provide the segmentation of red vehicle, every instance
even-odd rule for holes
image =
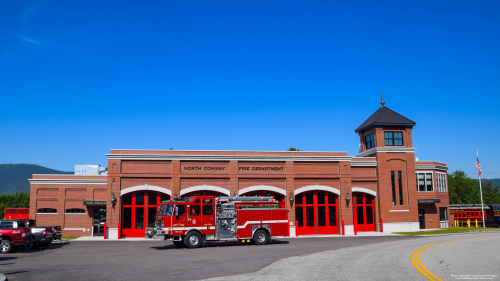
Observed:
[[[29,239],[32,237],[30,228],[12,228],[11,224],[5,223],[0,223],[0,233],[2,238],[1,243],[0,253],[7,253],[11,252],[14,248],[19,246],[23,246],[27,243],[30,243]]]
[[[486,205],[481,206],[481,204],[450,204],[450,213],[454,215],[454,219],[460,223],[465,225],[469,221],[474,224],[476,220],[482,224],[483,216],[482,212],[482,208],[484,212],[484,217],[486,221],[490,216],[490,207]]]
[[[29,219],[29,208],[27,207],[7,207],[4,212],[5,214],[4,219]]]
[[[270,242],[271,238],[285,237],[289,236],[288,210],[280,203],[271,197],[228,197],[195,196],[187,198],[170,200],[162,202],[159,206],[156,218],[155,236],[163,236],[165,240],[170,239],[178,247],[197,248],[202,246],[205,241],[223,241],[238,240],[243,243],[253,242],[258,245],[264,245]]]

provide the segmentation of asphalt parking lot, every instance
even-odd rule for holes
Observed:
[[[34,280],[139,280],[145,279],[158,280],[195,280],[255,272],[281,259],[346,248],[392,241],[417,241],[421,237],[391,236],[379,237],[329,237],[284,239],[276,240],[271,244],[263,246],[247,245],[242,245],[238,242],[208,243],[202,249],[178,249],[169,241],[63,241],[54,244],[50,247],[31,251],[19,251],[10,254],[0,255],[0,272],[6,275],[9,281]]]

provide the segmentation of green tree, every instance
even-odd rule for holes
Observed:
[[[299,148],[291,147],[290,147],[287,151],[304,151]]]
[[[500,186],[495,184],[490,181],[485,181],[487,182],[482,182],[482,186],[483,200],[484,204],[500,204]]]
[[[448,175],[448,183],[450,203],[453,204],[476,204],[480,203],[480,199],[479,188],[476,182],[465,174],[465,171],[458,170]]]

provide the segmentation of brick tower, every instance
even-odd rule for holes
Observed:
[[[360,137],[360,157],[375,157],[377,161],[377,174],[378,178],[377,189],[377,198],[378,208],[377,212],[384,221],[384,231],[399,230],[418,230],[418,209],[415,170],[415,149],[412,144],[412,129],[417,123],[386,107],[382,95],[381,107],[374,113],[361,125],[355,131]]]

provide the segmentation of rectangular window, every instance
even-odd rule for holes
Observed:
[[[317,204],[325,204],[325,193],[323,192],[319,192],[318,190],[317,195]]]
[[[128,229],[130,229],[132,224],[132,208],[130,207],[124,207],[123,224],[123,228]]]
[[[144,208],[142,207],[136,207],[135,210],[135,229],[143,229],[144,227]]]
[[[328,203],[331,204],[336,204],[336,198],[334,194],[330,193],[328,193]]]
[[[190,208],[190,215],[193,216],[198,216],[200,213],[200,206],[198,205],[192,205]]]
[[[296,195],[295,198],[296,201],[295,204],[303,204],[302,194],[298,194],[300,195]]]
[[[185,211],[186,207],[185,205],[177,205],[176,207],[178,214],[178,216],[182,216],[185,215]]]
[[[203,205],[203,215],[212,215],[213,213],[213,206],[211,205]]]
[[[306,192],[306,204],[314,204],[314,194],[311,190],[311,192]]]
[[[132,205],[132,195],[134,194],[130,193],[126,195],[123,198],[123,205]]]
[[[157,194],[152,192],[148,192],[148,205],[157,205]]]
[[[136,194],[136,205],[144,205],[144,192],[139,192],[137,193]]]
[[[399,193],[400,205],[403,206],[404,204],[403,195],[402,178],[402,172],[400,171],[398,171],[398,177],[399,189]]]
[[[385,145],[388,146],[403,146],[403,133],[401,132],[384,132],[385,141]]]
[[[311,226],[315,226],[314,211],[314,206],[306,206],[306,222],[308,227]]]
[[[336,206],[328,206],[329,212],[329,226],[336,226]]]
[[[156,207],[148,207],[148,227],[154,227],[155,223],[156,209]]]
[[[12,222],[0,222],[0,228],[14,228],[14,223]]]
[[[426,173],[426,190],[429,191],[433,191],[433,184],[432,177],[432,173]]]
[[[417,190],[420,191],[434,191],[432,176],[432,173],[428,172],[424,173],[417,173]]]
[[[373,211],[372,206],[366,206],[366,223],[369,224],[373,224]]]
[[[370,135],[365,136],[366,149],[369,149],[374,147],[374,134],[370,134]]]
[[[436,173],[436,190],[439,192],[447,192],[447,187],[446,183],[447,179],[447,174],[445,173]]]
[[[364,217],[364,211],[363,206],[356,206],[357,225],[358,224],[365,224]]]
[[[318,215],[318,226],[326,226],[326,219],[325,206],[319,206],[317,207]]]
[[[296,212],[296,216],[297,226],[302,227],[303,225],[303,207],[299,206],[301,207],[296,206],[295,210]]]
[[[447,209],[446,207],[439,207],[440,217],[440,221],[446,221],[448,220]]]
[[[396,206],[396,195],[395,182],[395,178],[394,171],[391,171],[391,175],[392,191],[392,200],[393,206]]]

